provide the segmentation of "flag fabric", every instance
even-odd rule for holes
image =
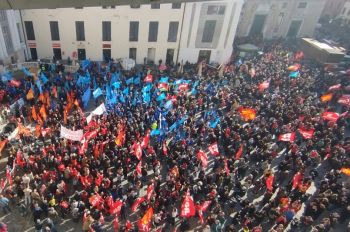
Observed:
[[[215,127],[219,124],[220,120],[220,117],[217,117],[217,118],[211,121],[210,124],[210,128],[217,128]]]
[[[297,172],[294,176],[292,182],[292,189],[294,189],[298,187],[301,183],[303,176],[300,172]]]
[[[266,186],[269,191],[272,192],[273,188],[274,175],[272,173],[266,180]]]
[[[165,141],[164,140],[162,147],[163,155],[167,155],[168,153],[168,151],[167,146]]]
[[[312,138],[314,133],[314,129],[308,130],[304,128],[299,128],[298,130],[300,134],[301,134],[304,139],[310,139]]]
[[[251,108],[246,108],[240,107],[238,110],[242,118],[246,121],[252,120],[256,118],[256,110]]]
[[[225,156],[224,161],[224,168],[227,176],[231,175],[230,174],[230,171],[228,167],[227,159]]]
[[[290,73],[289,76],[289,77],[294,78],[301,76],[300,75],[299,71],[294,71]]]
[[[159,83],[166,83],[167,85],[169,77],[167,76],[165,77],[161,77],[161,80],[160,78]]]
[[[12,79],[10,82],[10,85],[18,88],[19,87],[21,86],[21,82],[17,80]]]
[[[92,196],[89,198],[89,203],[93,206],[95,207],[102,203],[103,201],[102,197],[98,194],[96,194]]]
[[[197,205],[197,208],[199,217],[202,224],[204,223],[203,214],[209,207],[211,203],[211,201],[204,201],[201,205]]]
[[[40,77],[40,78],[45,85],[48,81],[48,78],[46,76],[42,71]]]
[[[164,105],[164,108],[168,110],[172,108],[173,105],[173,101],[172,100],[168,100]]]
[[[134,84],[133,83],[133,78],[132,77],[126,80],[126,85]]]
[[[139,176],[143,175],[142,174],[142,161],[140,160],[136,167],[136,171]]]
[[[350,168],[341,168],[341,172],[348,176],[350,176]]]
[[[42,105],[39,112],[40,112],[41,115],[44,120],[45,122],[47,118],[47,115],[46,110],[44,105]]]
[[[328,102],[332,100],[333,96],[333,94],[331,93],[327,94],[321,96],[321,101],[324,102]]]
[[[140,143],[135,143],[134,148],[134,155],[138,158],[136,159],[141,160],[142,154],[142,148]]]
[[[150,74],[149,74],[145,77],[144,82],[149,83],[153,82],[153,76]]]
[[[294,141],[296,136],[295,133],[296,132],[291,132],[293,133],[288,133],[279,135],[278,139],[279,141],[292,142]]]
[[[23,67],[22,66],[22,70],[26,76],[33,76],[33,74],[28,71],[27,68]]]
[[[117,81],[113,83],[112,86],[114,86],[115,89],[119,89],[121,85],[121,82]]]
[[[191,197],[189,192],[187,192],[184,199],[182,204],[181,207],[181,212],[180,216],[183,217],[187,218],[191,217],[195,215],[195,206],[192,197]]]
[[[329,112],[325,112],[322,114],[322,118],[327,121],[336,122],[338,120],[339,116],[339,114],[335,112],[331,112],[327,111]]]
[[[335,84],[337,85],[330,86],[328,90],[329,91],[337,91],[341,89],[342,85],[340,84]]]
[[[342,95],[338,100],[337,102],[342,105],[347,106],[349,107],[350,105],[350,95]]]
[[[113,226],[114,232],[118,232],[119,230],[119,225],[118,216],[115,216],[114,220],[113,221]]]
[[[118,134],[116,139],[115,140],[116,145],[119,147],[120,147],[124,144],[125,140],[126,131],[125,130],[125,126],[124,124],[120,124],[118,130]]]
[[[154,191],[154,184],[153,183],[147,187],[147,190],[145,199],[148,201],[150,200],[152,195]]]
[[[168,91],[168,84],[166,83],[159,83],[158,85],[158,89],[161,91]]]
[[[149,207],[140,221],[139,219],[138,226],[139,232],[150,232],[151,230],[151,223],[153,215],[153,208],[151,207]]]
[[[91,95],[91,89],[89,88],[87,88],[82,97],[82,100],[84,108],[86,108],[89,102]]]
[[[259,84],[258,88],[260,92],[262,92],[266,89],[269,88],[270,82],[268,79],[267,81],[265,81]]]
[[[208,148],[208,149],[212,155],[216,156],[219,155],[218,145],[216,141],[215,143],[211,144]]]
[[[159,95],[156,100],[158,101],[162,101],[162,100],[166,99],[166,95],[167,94],[163,93]]]
[[[150,134],[150,136],[155,136],[160,135],[160,130],[156,129],[153,129]]]
[[[145,201],[145,198],[144,197],[140,197],[136,199],[131,208],[132,212],[135,212],[138,208],[139,205]]]
[[[208,159],[206,154],[201,150],[199,150],[197,154],[197,158],[200,162],[201,160],[202,165],[204,169],[207,167],[208,163]]]
[[[235,160],[241,159],[239,158],[242,156],[243,152],[243,146],[242,144],[236,153],[235,156]]]
[[[150,133],[148,130],[146,134],[143,138],[143,139],[141,143],[141,147],[144,148],[148,147],[149,142],[150,138]]]
[[[140,76],[138,76],[134,78],[133,83],[136,85],[140,85],[141,83]]]
[[[95,99],[102,95],[103,94],[101,89],[99,88],[97,88],[97,89],[93,91],[93,96]]]
[[[129,88],[128,87],[126,88],[121,92],[125,95],[129,95]]]
[[[5,140],[0,141],[0,154],[2,151],[5,147],[8,142],[8,139],[3,139]]]
[[[300,67],[300,64],[297,64],[290,66],[287,68],[289,72],[290,71],[298,71]]]
[[[188,84],[186,83],[182,83],[184,84],[180,84],[177,89],[179,91],[187,91],[188,89]]]
[[[120,200],[118,200],[114,202],[113,203],[110,207],[110,214],[113,215],[118,215],[120,213],[122,205],[123,205],[123,202]],[[113,201],[113,198],[112,199]]]
[[[26,99],[29,100],[34,99],[34,94],[32,88],[30,88],[26,96]]]

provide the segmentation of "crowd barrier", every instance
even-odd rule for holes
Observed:
[[[39,62],[22,62],[24,63],[20,63],[7,65],[3,67],[3,71],[14,71],[21,70],[23,66],[24,67],[28,69],[33,68],[39,68]],[[79,65],[74,66],[72,65],[64,65],[65,69],[65,72],[75,73],[79,68]],[[50,65],[53,63],[46,63]],[[45,63],[47,62],[43,62],[41,63]]]

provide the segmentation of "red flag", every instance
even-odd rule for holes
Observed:
[[[345,112],[339,115],[339,118],[346,117],[348,113],[348,111]]]
[[[137,210],[137,209],[139,205],[145,201],[145,198],[144,197],[140,197],[136,199],[131,208],[133,213],[134,212]]]
[[[240,159],[241,155],[242,157],[243,151],[243,145],[241,145],[235,156],[236,161],[237,160]]]
[[[7,182],[9,183],[10,187],[12,187],[13,179],[12,181],[12,176],[9,168],[6,168],[6,174]]]
[[[146,200],[149,201],[154,191],[154,184],[153,183],[147,187]]]
[[[228,166],[227,159],[225,156],[224,161],[224,165],[225,171],[227,175],[228,177],[230,173]]]
[[[260,84],[259,84],[258,88],[260,92],[262,92],[266,89],[269,88],[270,81],[268,80],[266,81],[265,81]]]
[[[240,107],[238,110],[238,111],[243,119],[246,121],[252,120],[256,118],[256,110],[251,108],[246,108]]]
[[[335,112],[325,112],[322,114],[322,118],[327,121],[336,122],[338,120],[339,116],[339,114]]]
[[[149,83],[153,82],[153,76],[150,74],[149,74],[145,77],[144,82]]]
[[[43,128],[45,129],[41,129],[41,133],[44,138],[47,134],[51,133],[51,128]]]
[[[193,200],[188,191],[185,196],[184,200],[181,206],[181,212],[180,216],[182,217],[186,217],[187,218],[195,215],[195,208]]]
[[[201,223],[203,224],[204,223],[203,214],[208,208],[210,206],[211,202],[212,201],[205,201],[201,204],[203,205],[197,205],[197,208]]]
[[[340,84],[336,84],[338,85],[334,85],[330,87],[329,87],[328,91],[335,91],[340,90],[342,85]]]
[[[208,149],[212,155],[216,156],[220,154],[219,153],[217,142],[214,143],[208,147]]]
[[[161,91],[168,91],[168,84],[164,83],[159,83],[158,85],[158,89]]]
[[[291,132],[293,133],[288,133],[280,135],[279,134],[278,140],[280,141],[293,142],[295,139],[295,132]]]
[[[119,223],[117,215],[113,221],[113,224],[114,232],[118,232],[119,230]]]
[[[166,142],[164,140],[162,148],[164,156],[165,155],[169,154],[168,153]]]
[[[102,197],[98,194],[94,195],[89,198],[89,203],[93,206],[95,207],[101,204],[103,201]]]
[[[208,159],[206,154],[201,150],[199,150],[197,154],[197,159],[201,161],[202,163],[203,168],[206,168],[208,164]]]
[[[111,206],[110,209],[110,214],[118,215],[120,213],[122,205],[123,205],[123,202],[120,200],[115,201]]]
[[[100,186],[102,182],[103,178],[103,174],[97,173],[97,177],[95,179],[95,185]]]
[[[151,207],[149,208],[148,208],[141,220],[139,220],[138,224],[138,228],[140,232],[147,232],[151,231],[151,223],[153,215],[153,208]]]
[[[96,137],[98,133],[97,130],[93,130],[95,131],[86,132],[83,137],[83,140],[84,138],[87,142],[88,141]]]
[[[300,172],[298,172],[294,175],[292,185],[292,189],[294,189],[301,184],[301,183],[303,176]]]
[[[272,192],[273,188],[274,175],[272,173],[266,180],[266,186],[268,190]]]
[[[314,129],[308,130],[307,130],[304,128],[299,128],[298,130],[300,134],[301,134],[304,139],[310,139],[312,138],[314,133]]]
[[[141,146],[143,148],[147,148],[149,143],[150,137],[150,133],[148,130],[147,133],[144,137],[142,141]]]
[[[0,186],[0,187],[1,192],[4,188],[6,184],[6,180],[2,178],[1,177]]]
[[[141,160],[142,154],[142,148],[140,143],[135,143],[134,146],[134,155],[139,159],[137,160]]]
[[[139,161],[139,162],[136,167],[136,172],[139,174],[137,175],[142,175],[142,161]]]
[[[188,88],[188,84],[186,83],[182,83],[184,84],[180,84],[178,87],[178,90],[181,91],[186,91]]]
[[[350,95],[343,95],[338,99],[338,103],[345,106],[350,106]]]

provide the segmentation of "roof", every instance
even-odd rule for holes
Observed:
[[[345,51],[344,48],[339,47],[335,46],[325,43],[319,41],[311,38],[303,38],[301,39],[307,42],[313,46],[319,49],[327,51],[329,53],[337,54],[341,54],[345,55]]]

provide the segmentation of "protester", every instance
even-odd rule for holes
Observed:
[[[31,73],[24,68],[26,78],[16,90],[26,102],[17,113],[17,134],[12,138],[20,144],[7,143],[5,148],[10,152],[7,168],[6,188],[15,191],[21,202],[23,196],[26,205],[33,205],[33,218],[38,227],[55,231],[58,216],[64,218],[71,217],[76,222],[82,221],[82,231],[100,231],[113,222],[114,231],[171,231],[176,228],[182,232],[200,226],[202,231],[283,231],[290,227],[297,231],[325,230],[349,223],[348,215],[350,207],[349,189],[344,180],[350,175],[350,160],[348,155],[350,150],[349,127],[349,104],[337,103],[344,95],[349,94],[350,79],[346,76],[331,77],[320,68],[308,63],[300,52],[294,53],[278,44],[269,44],[264,47],[264,54],[244,60],[236,59],[219,68],[200,62],[198,66],[190,63],[178,64],[161,71],[155,66],[143,66],[130,70],[124,70],[118,62],[100,63],[84,61],[76,74],[60,72],[54,67],[48,70]],[[41,220],[47,217],[51,218],[44,226]],[[96,109],[90,109],[94,102]]]

